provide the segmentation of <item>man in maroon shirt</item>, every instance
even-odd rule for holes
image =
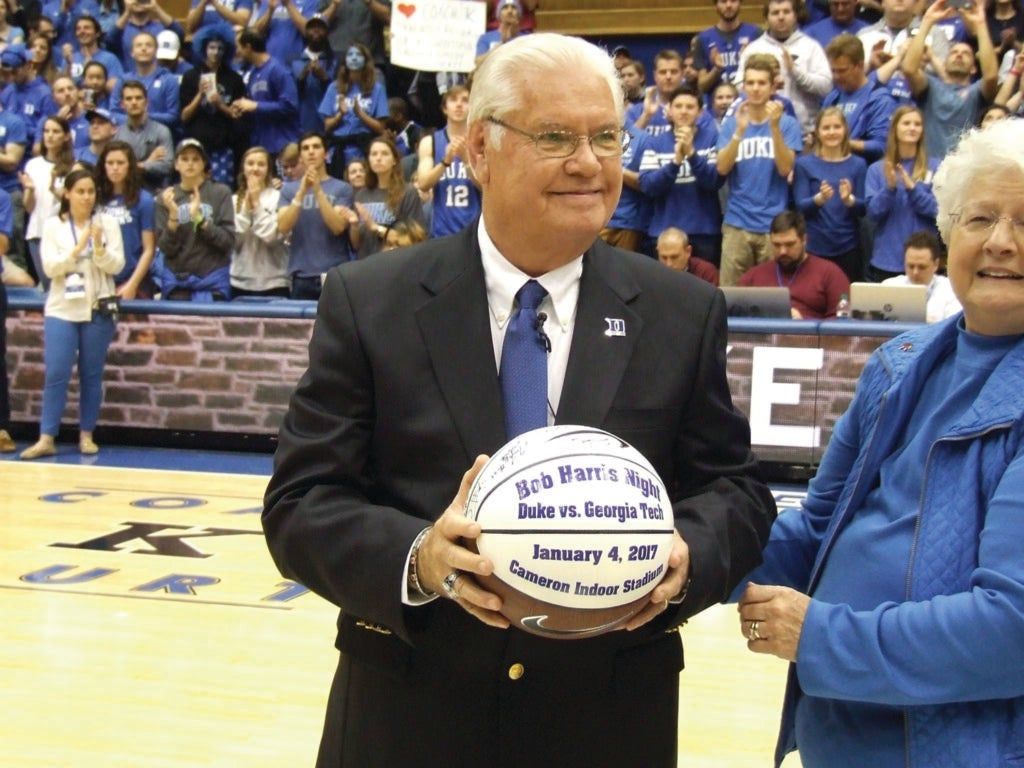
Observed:
[[[656,246],[658,257],[661,263],[673,269],[689,273],[717,287],[719,283],[719,273],[716,267],[711,262],[692,255],[692,247],[689,242],[688,235],[680,229],[673,227],[668,227],[659,234]]]
[[[774,218],[771,224],[769,238],[773,252],[773,258],[748,270],[741,278],[737,285],[755,287],[788,287],[793,319],[819,319],[834,318],[838,301],[843,294],[849,294],[850,286],[849,280],[840,268],[828,260],[806,253],[806,228],[804,218],[799,212],[783,211]]]

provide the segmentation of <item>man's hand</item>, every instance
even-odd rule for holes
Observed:
[[[792,662],[797,661],[797,651],[804,621],[811,600],[809,596],[787,587],[775,586],[764,586],[750,583],[738,603],[741,633],[747,640],[748,649],[755,652],[771,654]]]
[[[784,107],[780,102],[773,99],[771,99],[765,103],[765,113],[767,116],[772,127],[776,127],[780,125],[782,117],[784,113]]]
[[[191,220],[194,222],[199,218],[201,209],[201,201],[199,187],[197,187],[192,190],[189,206],[189,212]]]
[[[963,20],[966,27],[972,37],[977,37],[978,30],[986,26],[985,3],[978,0],[973,0],[970,5],[957,10]],[[945,2],[945,0],[937,0],[940,2]]]
[[[645,91],[643,111],[648,118],[653,118],[657,113],[660,106],[658,102],[656,86],[648,86]]]
[[[256,111],[258,105],[256,101],[246,98],[235,99],[231,106],[232,113],[235,113],[236,117],[239,116]]]
[[[456,157],[464,157],[466,145],[466,136],[456,136],[451,139],[445,151],[444,160],[445,164],[451,164]]]
[[[174,190],[173,186],[169,186],[162,191],[159,196],[161,202],[176,221],[177,215],[177,205],[175,201]]]
[[[157,162],[164,159],[168,155],[165,147],[161,145],[156,147],[144,161],[145,162]]]
[[[794,60],[792,55],[786,47],[782,47],[782,55],[783,59],[782,66],[783,70],[788,74],[792,72],[794,64]]]
[[[750,122],[748,101],[743,101],[737,108],[735,112],[735,120],[736,126],[735,135],[741,137],[743,136]]]
[[[957,13],[956,9],[952,8],[947,5],[947,0],[937,0],[926,8],[922,18],[921,30],[920,34],[925,34],[927,30],[937,23],[955,17]]]
[[[676,140],[675,153],[675,160],[677,164],[681,164],[682,162],[693,154],[693,129],[687,126],[682,126],[675,129],[674,135]]]
[[[688,546],[677,530],[673,532],[672,546],[665,577],[652,592],[648,604],[627,622],[625,629],[629,631],[636,630],[657,616],[668,608],[670,600],[678,597],[683,591],[688,582],[690,571],[689,551]]]
[[[492,575],[494,568],[490,560],[462,546],[461,540],[475,540],[481,533],[480,524],[465,517],[465,505],[471,485],[487,460],[487,456],[478,456],[472,467],[464,474],[458,492],[450,505],[431,528],[420,546],[417,562],[418,579],[424,589],[447,596],[442,587],[442,581],[453,572],[459,573],[454,585],[455,601],[465,610],[489,626],[505,629],[510,625],[508,619],[499,613],[502,603],[500,597],[482,589],[472,575]]]

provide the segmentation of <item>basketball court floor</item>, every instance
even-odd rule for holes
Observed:
[[[333,645],[336,608],[277,573],[264,546],[259,522],[262,494],[271,470],[270,456],[105,447],[98,456],[84,458],[64,445],[62,456],[36,462],[0,461],[0,669],[0,765],[4,768],[272,768],[313,765],[325,699],[337,660]],[[786,670],[784,661],[750,654],[738,632],[735,607],[719,605],[690,621],[683,629],[687,668],[680,681],[679,766],[694,768],[752,768],[770,765]],[[796,503],[804,489],[782,487],[775,492],[782,507]],[[792,756],[785,768],[800,766]]]

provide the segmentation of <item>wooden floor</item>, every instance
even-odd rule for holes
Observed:
[[[0,472],[0,644],[0,766],[14,768],[196,768],[208,766],[270,768],[311,766],[315,755],[325,697],[337,658],[333,649],[335,608],[281,578],[272,566],[260,533],[259,510],[266,477],[2,462]],[[770,766],[785,668],[783,662],[749,654],[737,632],[734,607],[718,607],[691,621],[684,631],[687,666],[681,685],[679,765],[691,768],[740,768]],[[800,765],[791,757],[785,768]]]

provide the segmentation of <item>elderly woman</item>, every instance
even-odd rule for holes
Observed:
[[[1024,763],[1024,340],[1024,121],[1001,121],[968,135],[941,165],[935,180],[939,229],[949,248],[948,274],[965,312],[940,323],[916,329],[883,345],[866,365],[853,403],[839,423],[802,509],[778,517],[761,567],[750,574],[739,605],[742,632],[750,649],[792,661],[777,757],[798,748],[804,768],[968,766],[982,768]]]

